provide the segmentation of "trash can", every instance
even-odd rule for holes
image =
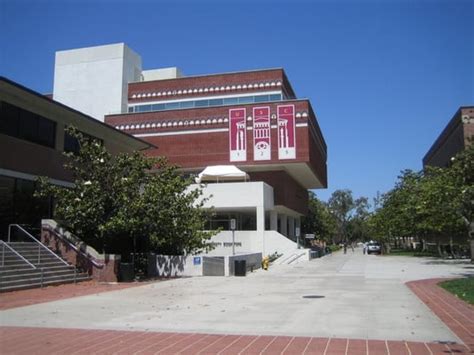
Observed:
[[[234,263],[234,276],[246,276],[246,260],[235,260]]]
[[[132,263],[120,263],[119,276],[120,283],[121,282],[129,282],[133,281],[135,276],[134,273],[134,264]]]

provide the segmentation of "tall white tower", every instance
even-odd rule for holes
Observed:
[[[142,62],[140,56],[123,43],[60,51],[56,52],[54,78],[53,99],[104,122],[104,115],[115,113],[123,113],[127,111],[128,82],[140,81],[142,72]]]

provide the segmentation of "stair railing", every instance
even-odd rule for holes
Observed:
[[[46,251],[52,255],[57,259],[67,266],[72,266],[64,260],[47,247],[22,227],[20,225],[16,224],[10,224],[8,228],[8,242],[12,241],[11,240],[11,231],[12,227],[19,229],[22,233],[34,241],[34,242],[38,244],[38,263],[40,260],[40,256],[41,248],[45,249]]]
[[[26,259],[20,254],[10,246],[2,240],[0,240],[0,242],[2,245],[2,266],[4,266],[5,256],[5,248],[9,249],[12,252],[24,262],[34,269],[36,269],[38,268]]]

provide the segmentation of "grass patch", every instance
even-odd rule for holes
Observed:
[[[414,250],[396,249],[391,249],[390,253],[384,255],[393,256],[403,256],[424,257],[436,257],[440,256],[437,253],[428,251],[423,252]]]
[[[446,281],[439,284],[440,286],[457,297],[473,305],[474,305],[474,277],[470,277],[466,278]]]

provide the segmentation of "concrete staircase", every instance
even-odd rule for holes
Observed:
[[[6,243],[2,241],[0,244],[0,292],[42,287],[48,285],[77,282],[81,281],[90,280],[90,275],[80,272],[73,266],[66,262],[43,245],[36,242],[14,242]]]
[[[289,251],[285,253],[273,262],[275,266],[276,265],[285,265],[296,264],[300,262],[308,260],[308,251],[305,249],[294,249],[296,250]]]

